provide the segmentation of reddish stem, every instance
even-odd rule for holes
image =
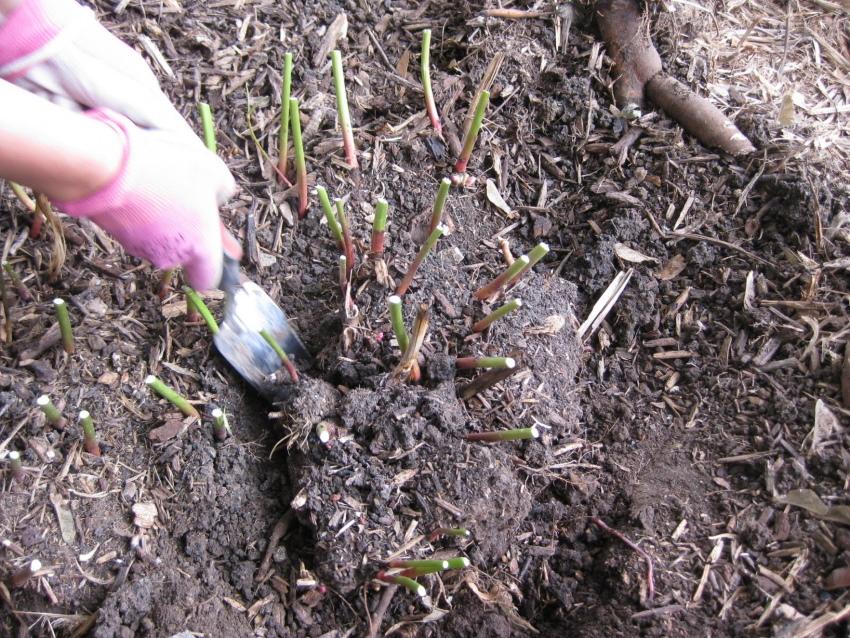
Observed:
[[[298,383],[298,379],[299,381],[297,370],[291,360],[287,359],[284,363],[284,366],[290,376],[293,383]]]

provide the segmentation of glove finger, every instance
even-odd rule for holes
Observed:
[[[203,243],[189,260],[183,263],[184,273],[187,280],[192,287],[198,290],[209,290],[217,287],[221,279],[223,263],[223,256],[222,237],[217,224],[214,232],[204,234]]]

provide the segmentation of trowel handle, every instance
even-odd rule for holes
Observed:
[[[221,279],[218,288],[226,292],[241,284],[240,266],[239,263],[242,255],[242,249],[238,242],[231,234],[222,223],[221,225],[223,252],[223,266]]]

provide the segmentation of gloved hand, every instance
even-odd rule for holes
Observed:
[[[100,108],[85,114],[111,125],[124,140],[123,158],[116,177],[98,191],[77,201],[54,202],[59,209],[72,216],[89,218],[115,237],[130,254],[149,260],[159,269],[183,265],[189,285],[201,290],[215,287],[220,282],[222,267],[222,231],[217,208],[235,192],[235,183],[225,164],[196,141],[167,131],[142,129],[123,116]],[[231,252],[240,250],[229,236],[226,242]]]
[[[154,75],[140,55],[108,32],[95,18],[91,10],[83,7],[74,0],[22,0],[21,4],[10,12],[0,24],[0,77],[60,105],[81,110],[88,108],[108,108],[127,117],[139,126],[186,133],[197,139],[189,126],[162,92]]]

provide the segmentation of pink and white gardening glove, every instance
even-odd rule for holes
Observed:
[[[69,215],[88,218],[114,236],[131,255],[151,261],[158,269],[182,265],[189,285],[201,290],[213,288],[219,284],[222,272],[223,232],[230,253],[238,249],[219,221],[218,207],[234,194],[235,183],[225,164],[195,140],[168,131],[141,129],[123,116],[104,109],[87,112],[86,117],[97,118],[113,127],[124,140],[123,157],[117,175],[99,191],[76,201],[54,202],[59,209]]]
[[[62,106],[79,110],[91,108],[108,108],[123,115],[142,127],[176,131],[196,137],[189,126],[162,92],[155,76],[139,54],[107,31],[95,18],[91,10],[83,7],[74,0],[24,0],[0,21],[0,77]]]

